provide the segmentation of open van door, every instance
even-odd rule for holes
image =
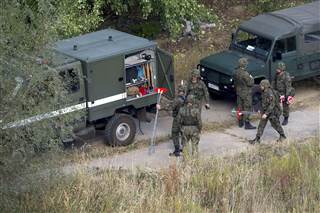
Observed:
[[[157,76],[157,87],[161,87],[169,89],[168,90],[168,92],[164,95],[171,99],[173,99],[175,96],[174,74],[174,70],[173,57],[171,54],[165,51],[158,48],[156,50],[156,56]]]

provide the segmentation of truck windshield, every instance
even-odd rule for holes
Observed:
[[[242,30],[238,30],[238,31],[235,37],[232,42],[231,47],[232,48],[243,52],[247,54],[252,55],[265,61],[266,61],[272,45],[272,41],[271,40],[255,34]]]

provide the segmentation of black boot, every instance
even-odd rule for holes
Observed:
[[[244,124],[243,120],[239,120],[238,124],[241,129],[244,125]]]
[[[181,150],[179,146],[175,146],[175,150],[171,153],[169,153],[169,156],[173,156],[178,157],[180,156]]]
[[[282,133],[277,141],[278,142],[282,142],[282,141],[286,140],[286,136],[283,134]]]
[[[255,126],[251,126],[253,125],[248,121],[246,122],[245,123],[245,129],[248,129],[246,130],[251,129],[256,129],[256,127]]]
[[[284,119],[282,123],[283,127],[284,126],[288,124],[288,117],[284,117]]]
[[[257,136],[252,140],[249,140],[249,143],[253,145],[253,144],[258,143],[260,143],[260,138],[261,137]]]

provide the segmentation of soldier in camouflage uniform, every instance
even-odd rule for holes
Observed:
[[[280,138],[277,140],[280,142],[287,138],[286,137],[284,133],[284,131],[281,125],[280,124],[279,118],[281,114],[281,110],[279,101],[279,97],[276,91],[272,89],[268,80],[262,80],[260,84],[260,86],[262,93],[262,109],[261,113],[262,115],[259,124],[257,133],[255,139],[249,141],[250,144],[260,143],[260,139],[263,133],[268,120],[270,121],[272,127],[280,134]]]
[[[289,104],[292,99],[294,95],[294,90],[292,87],[291,78],[288,72],[285,71],[286,67],[285,63],[279,61],[278,66],[278,67],[276,71],[276,75],[272,83],[272,87],[279,93],[283,108],[283,112],[284,120],[283,119],[282,125],[287,125],[289,116]]]
[[[254,84],[254,81],[252,77],[247,71],[246,69],[248,62],[246,58],[240,58],[239,61],[239,66],[236,70],[233,77],[234,81],[234,85],[236,90],[237,98],[237,104],[240,111],[246,111],[250,112],[252,109],[252,88]],[[252,126],[249,119],[249,114],[245,114],[240,117],[239,122],[239,127],[243,127],[243,125],[245,125],[245,129],[256,129],[256,127]]]
[[[179,85],[178,88],[178,96],[172,101],[170,101],[167,103],[162,107],[159,105],[157,105],[157,108],[160,109],[168,111],[172,111],[173,123],[172,121],[171,135],[174,147],[174,149],[173,153],[170,153],[170,156],[180,156],[181,149],[180,148],[180,138],[181,132],[179,124],[177,118],[178,113],[180,109],[184,104],[185,100],[185,92],[186,88],[182,85]]]
[[[205,101],[205,108],[208,109],[210,108],[209,101],[209,95],[208,90],[205,84],[201,79],[200,76],[200,72],[198,69],[194,69],[191,73],[191,77],[190,81],[187,86],[186,96],[187,95],[193,95],[195,98],[196,103],[199,107],[201,112],[203,101]]]
[[[200,139],[200,135],[202,127],[201,116],[200,110],[197,104],[198,99],[193,95],[188,95],[186,101],[185,105],[180,109],[177,118],[178,122],[181,128],[182,136],[182,147],[184,148],[185,144],[191,141],[192,149],[192,153],[193,155],[198,153],[198,146]]]

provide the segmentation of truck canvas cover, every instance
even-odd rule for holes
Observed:
[[[298,30],[303,33],[320,30],[320,1],[316,1],[311,3],[296,7],[277,11],[259,15],[241,24],[240,28],[250,31],[259,35],[264,35],[272,39],[277,38],[288,35],[293,34]]]

